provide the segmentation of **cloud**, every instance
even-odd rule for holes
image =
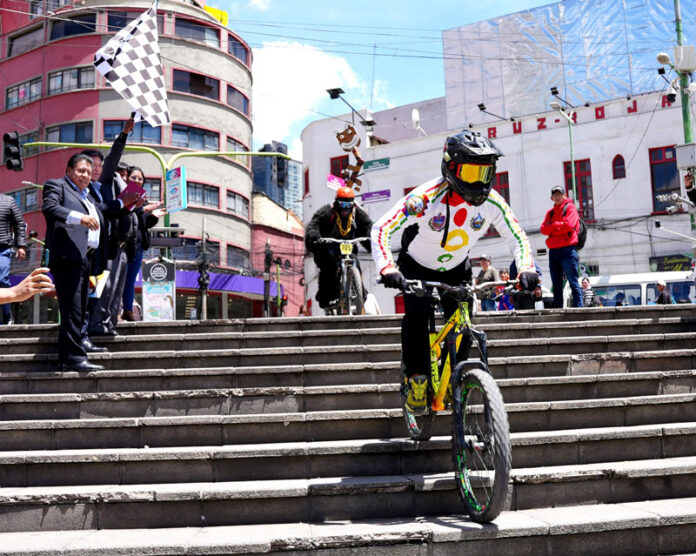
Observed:
[[[263,11],[265,11],[269,9],[270,5],[270,0],[249,0],[249,7]]]
[[[254,129],[254,144],[261,144],[276,140],[280,140],[292,145],[297,132],[291,137],[291,128],[320,116],[314,112],[319,109],[320,104],[328,101],[327,89],[340,86],[347,92],[351,90],[364,91],[365,85],[359,78],[348,62],[343,58],[297,42],[278,41],[264,43],[262,47],[254,50],[253,74],[254,80],[252,97]]]

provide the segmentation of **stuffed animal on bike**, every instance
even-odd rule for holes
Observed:
[[[325,205],[316,211],[306,228],[305,235],[305,243],[307,250],[313,254],[315,263],[319,271],[318,288],[316,299],[320,306],[325,310],[339,295],[339,276],[340,252],[337,244],[320,244],[320,238],[349,239],[369,236],[373,223],[366,211],[356,204],[354,191],[348,187],[340,187],[337,192],[333,203]],[[369,251],[371,247],[369,240],[360,244]],[[354,248],[354,254],[357,250],[357,244]]]
[[[510,208],[500,194],[493,189],[497,162],[502,153],[491,141],[478,133],[466,130],[446,138],[441,165],[441,176],[419,186],[385,213],[372,227],[372,254],[384,286],[404,289],[404,278],[448,283],[453,286],[471,281],[472,273],[469,257],[473,247],[492,224],[511,249],[520,272],[519,283],[532,290],[538,281],[527,236]],[[402,323],[402,366],[409,391],[407,404],[415,412],[427,412],[427,404],[423,394],[430,362],[428,321],[429,301],[411,294],[404,293],[405,314]],[[398,261],[394,260],[391,248],[392,235],[402,229],[401,249]],[[444,296],[442,302],[446,319],[455,312],[457,303]]]

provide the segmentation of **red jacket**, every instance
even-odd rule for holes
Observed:
[[[547,213],[541,226],[540,230],[542,234],[549,236],[545,243],[549,249],[565,247],[571,245],[576,245],[578,242],[578,236],[579,216],[576,208],[571,199],[565,199],[560,205],[552,207]]]

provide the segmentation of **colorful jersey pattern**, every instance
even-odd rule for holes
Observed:
[[[470,204],[454,192],[447,196],[448,184],[440,178],[422,184],[397,203],[373,225],[371,236],[373,257],[380,273],[388,267],[396,267],[391,250],[392,235],[399,230],[418,223],[418,232],[407,248],[407,253],[422,266],[440,271],[450,270],[461,264],[469,255],[471,248],[492,224],[509,245],[520,271],[534,271],[531,250],[528,239],[508,205],[496,191],[492,190],[486,202],[477,207]],[[446,227],[447,204],[449,204],[450,220],[446,241],[442,247],[443,234]]]

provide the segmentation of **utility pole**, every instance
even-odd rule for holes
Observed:
[[[688,91],[688,73],[677,70],[679,74],[683,124],[684,132],[684,139],[686,144],[693,143],[693,138],[690,109],[690,97]],[[679,47],[683,46],[683,42],[682,25],[680,7],[680,0],[674,0],[675,10],[675,21],[677,40],[677,44]]]
[[[207,291],[210,280],[208,272],[210,265],[208,259],[207,247],[206,242],[207,237],[206,226],[206,219],[204,215],[202,225],[202,236],[200,244],[200,251],[198,268],[199,272],[199,276],[198,280],[199,286],[199,294],[201,309],[200,320],[207,320]]]
[[[264,269],[264,317],[266,318],[270,317],[270,273],[273,260],[273,256],[270,245],[271,245],[269,237],[266,242],[265,250]]]

